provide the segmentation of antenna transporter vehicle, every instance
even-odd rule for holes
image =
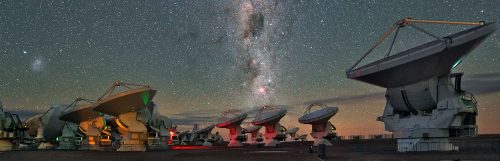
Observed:
[[[476,118],[477,114],[477,101],[471,93],[462,90],[461,85],[462,73],[451,73],[451,69],[460,63],[464,57],[473,51],[483,41],[496,30],[495,23],[475,22],[457,22],[426,20],[416,20],[409,18],[404,18],[394,24],[372,48],[346,72],[348,78],[387,88],[385,96],[387,101],[383,115],[376,120],[384,122],[386,130],[392,132],[398,140],[398,151],[402,152],[411,151],[457,151],[459,147],[449,144],[449,137],[468,137],[477,135]],[[396,54],[390,55],[395,40],[400,29],[407,26],[411,27],[436,39],[432,41]],[[450,24],[457,25],[471,25],[475,27],[444,37],[437,36],[415,25],[418,23]],[[395,30],[395,35],[389,50],[384,58],[357,68],[356,66]]]

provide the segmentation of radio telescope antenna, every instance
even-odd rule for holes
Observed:
[[[396,22],[368,52],[350,68],[345,72],[348,78],[364,82],[386,88],[386,105],[383,115],[376,120],[384,122],[386,130],[392,132],[398,140],[398,151],[402,152],[411,151],[455,151],[459,148],[449,143],[449,137],[477,136],[476,118],[477,114],[477,102],[473,95],[461,89],[461,79],[462,73],[451,73],[451,69],[461,62],[464,57],[472,52],[482,42],[496,30],[495,23],[475,22],[458,22],[427,20],[417,20],[409,18],[405,18]],[[409,26],[437,39],[393,55],[387,54],[384,58],[357,68],[360,62],[394,31],[405,26]],[[456,25],[470,25],[475,27],[443,37],[437,36],[415,25],[417,23],[447,24]]]
[[[282,130],[282,126],[278,122],[286,115],[287,111],[284,107],[272,106],[263,106],[259,111],[256,116],[254,120],[251,123],[256,126],[264,126],[265,128],[265,135],[264,133],[265,141],[264,139],[265,146],[268,146],[273,147],[280,143],[280,141],[286,138],[285,132],[286,131]]]
[[[336,137],[336,133],[334,132],[335,128],[329,120],[332,117],[338,112],[338,107],[330,107],[326,105],[317,103],[314,103],[307,106],[303,116],[299,118],[299,122],[303,124],[311,124],[312,126],[311,136],[315,139],[314,142],[314,146],[318,146],[320,144],[324,144],[328,146],[332,145],[328,140],[334,137]],[[314,107],[318,107],[319,109],[315,111],[311,111]]]

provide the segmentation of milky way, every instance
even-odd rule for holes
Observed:
[[[278,76],[281,69],[279,65],[275,62],[278,61],[277,55],[283,54],[276,49],[276,44],[280,43],[280,39],[276,39],[274,34],[284,27],[279,27],[287,24],[281,24],[283,17],[279,17],[284,13],[283,6],[277,1],[254,1],[246,0],[235,4],[239,9],[236,16],[238,19],[236,27],[237,31],[236,37],[232,40],[240,41],[234,44],[242,44],[242,49],[236,53],[239,59],[238,64],[241,71],[245,73],[246,77],[243,85],[250,90],[250,94],[246,102],[248,107],[275,103],[277,83]]]

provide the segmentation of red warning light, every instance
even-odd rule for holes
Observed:
[[[175,150],[197,150],[207,149],[211,148],[207,146],[202,146],[186,145],[173,145],[175,146],[170,146],[170,149]]]

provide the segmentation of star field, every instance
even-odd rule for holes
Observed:
[[[231,108],[246,109],[267,104],[290,105],[289,114],[283,120],[285,126],[300,126],[304,134],[310,127],[297,123],[297,119],[302,114],[304,102],[343,97],[350,99],[327,103],[339,106],[340,112],[332,119],[341,135],[383,133],[383,124],[374,120],[381,114],[385,103],[383,96],[377,95],[385,89],[345,78],[345,72],[395,21],[408,16],[412,18],[460,21],[500,21],[500,1],[480,0],[420,1],[416,0],[362,1],[316,0],[276,0],[272,1],[244,0],[198,1],[194,0],[138,1],[21,1],[0,1],[0,98],[7,110],[43,112],[52,104],[70,103],[77,97],[96,99],[117,80],[151,85],[159,91],[154,100],[162,113],[172,118],[187,119],[191,116],[202,116],[211,122],[223,111]],[[475,49],[454,72],[464,72],[466,77],[481,74],[492,75],[500,73],[500,38],[497,32]],[[500,114],[498,107],[500,92],[494,91],[477,95],[482,110],[477,118],[481,133],[499,133],[500,129],[490,122],[500,121],[495,115]],[[263,29],[258,38],[242,39],[241,8],[242,3],[251,3],[256,11],[263,14]],[[410,29],[403,29],[397,39],[392,54],[433,39]],[[255,80],[261,82],[254,86],[241,66],[251,58],[267,65],[258,69],[262,77]],[[468,28],[463,26],[418,25],[438,35],[444,36]],[[386,52],[387,42],[361,63],[367,63],[381,58]],[[255,91],[263,93],[268,92],[273,95],[256,99]],[[350,97],[375,94],[368,99],[359,100]],[[488,81],[499,81],[499,76],[488,78]]]

